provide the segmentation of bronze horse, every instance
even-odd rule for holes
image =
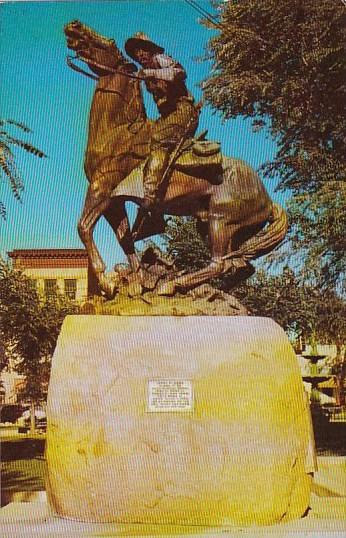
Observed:
[[[104,216],[114,231],[118,240],[128,259],[131,269],[137,276],[141,289],[146,288],[146,274],[134,249],[134,238],[130,228],[125,207],[125,201],[132,201],[140,205],[143,199],[142,169],[149,151],[150,129],[151,124],[146,115],[136,66],[123,55],[112,39],[107,39],[78,21],[72,21],[64,27],[68,48],[76,52],[76,57],[86,63],[91,71],[97,75],[97,82],[90,113],[88,141],[86,150],[84,167],[89,184],[84,207],[78,226],[79,235],[87,250],[92,268],[96,275],[101,289],[108,298],[114,295],[117,284],[113,277],[105,274],[105,266],[93,239],[93,230],[99,218]],[[160,199],[158,208],[163,214],[193,216],[197,219],[201,232],[208,235],[211,253],[211,262],[206,268],[162,282],[158,292],[164,294],[173,294],[175,290],[184,290],[192,288],[229,271],[233,271],[238,281],[245,276],[248,260],[256,258],[272,250],[284,239],[287,229],[287,217],[285,211],[277,204],[272,202],[256,172],[243,161],[222,156],[222,182],[215,180],[207,170],[202,174],[186,173],[177,167],[172,169],[167,186]],[[154,227],[144,233],[144,237],[164,231]]]

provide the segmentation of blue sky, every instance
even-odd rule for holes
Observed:
[[[69,69],[66,64],[67,49],[63,29],[64,24],[74,19],[79,19],[107,37],[113,38],[122,49],[126,39],[138,31],[144,31],[155,41],[165,47],[167,52],[183,64],[188,74],[188,86],[197,99],[202,96],[198,84],[209,75],[210,63],[196,61],[203,53],[211,32],[198,23],[199,15],[182,0],[110,0],[94,2],[11,2],[0,5],[1,29],[0,37],[1,107],[0,118],[10,118],[27,124],[34,132],[28,136],[17,131],[11,132],[26,139],[44,151],[49,157],[42,160],[17,150],[16,157],[25,185],[21,205],[14,199],[7,185],[0,182],[0,199],[6,203],[8,215],[6,223],[0,222],[0,250],[2,254],[15,248],[47,248],[82,247],[77,233],[76,224],[82,209],[87,183],[83,170],[84,151],[86,143],[88,115],[95,83]],[[209,128],[209,138],[221,141],[223,153],[242,158],[256,168],[263,162],[272,158],[275,152],[275,145],[264,132],[252,133],[250,122],[239,119],[222,123],[219,115],[205,107],[200,117],[200,130]],[[123,260],[123,255],[107,224],[100,221],[95,232],[95,238],[108,267]],[[266,187],[275,200],[283,202],[282,194],[274,193],[274,181],[265,181]],[[149,96],[146,100],[148,116],[156,117],[155,107]],[[199,0],[199,4],[211,11],[209,1]]]

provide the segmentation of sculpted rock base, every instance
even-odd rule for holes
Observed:
[[[87,302],[82,306],[82,313],[89,314],[94,314],[122,316],[200,316],[204,315],[211,316],[232,316],[247,315],[247,309],[233,296],[217,289],[207,284],[205,284],[190,291],[186,294],[177,294],[172,297],[161,296],[155,291],[132,297],[128,295],[128,288],[120,291],[114,300],[107,301],[100,297],[94,297],[94,299]]]
[[[295,355],[282,329],[269,319],[245,317],[125,317],[105,316],[72,316],[65,319],[54,356],[48,401],[47,457],[48,473],[47,489],[51,506],[58,515],[83,521],[207,525],[237,524],[242,525],[266,525],[302,516],[309,506],[311,473],[309,416],[305,402],[301,378]]]

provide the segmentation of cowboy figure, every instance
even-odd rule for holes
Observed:
[[[150,153],[144,168],[144,207],[148,212],[152,212],[158,197],[158,190],[164,173],[168,165],[171,153],[182,139],[186,139],[193,136],[197,128],[199,111],[185,85],[186,73],[180,64],[164,53],[164,48],[155,44],[144,33],[138,33],[125,42],[125,49],[128,55],[142,66],[138,74],[141,78],[144,78],[147,90],[151,93],[160,113],[159,119],[154,122],[151,132]]]

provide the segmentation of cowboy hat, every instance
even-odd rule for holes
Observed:
[[[142,50],[146,50],[154,54],[158,54],[164,52],[164,48],[161,47],[152,42],[146,34],[142,32],[137,32],[134,36],[128,39],[125,44],[125,51],[131,58],[136,59],[136,50],[140,49]]]

